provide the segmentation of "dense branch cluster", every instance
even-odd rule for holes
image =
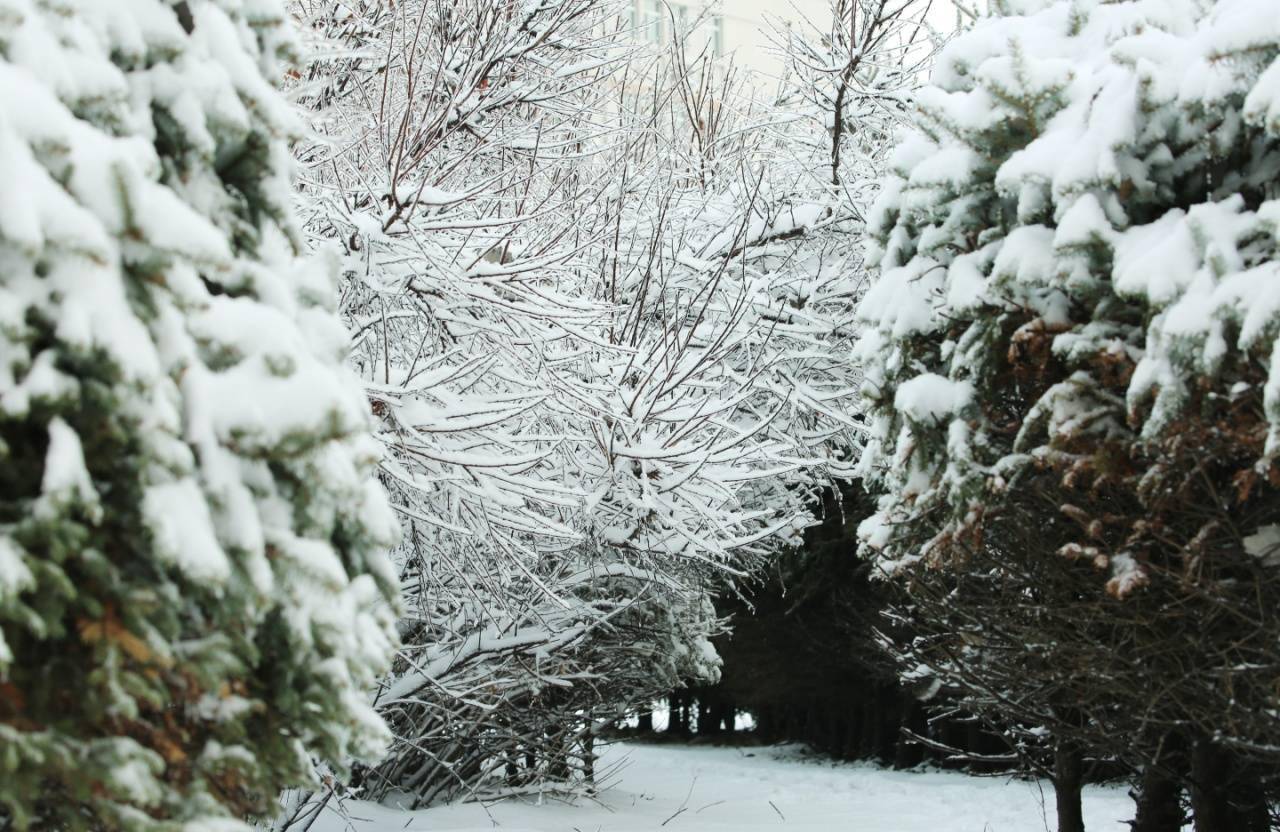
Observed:
[[[303,190],[314,236],[342,246],[346,273],[342,306],[356,335],[356,357],[386,450],[382,475],[408,532],[397,557],[410,611],[401,624],[403,658],[377,701],[399,739],[391,757],[363,780],[371,790],[406,790],[422,803],[490,787],[566,778],[585,765],[582,744],[596,718],[611,719],[689,679],[714,678],[718,661],[708,639],[718,628],[709,594],[754,569],[809,524],[814,489],[850,472],[856,446],[856,370],[846,359],[860,271],[847,238],[859,228],[867,193],[832,181],[830,102],[787,110],[748,93],[747,79],[677,40],[658,55],[637,49],[615,7],[592,0],[465,4],[424,0],[406,3],[301,3],[298,10],[328,54],[298,88],[325,140],[303,149]],[[880,92],[882,112],[856,115],[849,95],[850,156],[833,162],[849,182],[867,183],[911,75],[888,68],[860,74],[855,66],[836,84],[860,80]]]

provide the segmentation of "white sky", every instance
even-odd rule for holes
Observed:
[[[786,19],[808,18],[824,30],[830,19],[831,0],[768,0],[764,3],[759,0],[721,0],[723,13],[730,16],[741,16],[745,19],[754,19],[762,28],[768,26],[767,19],[779,17]],[[957,23],[957,13],[953,0],[934,0],[929,6],[928,21],[943,34],[950,34],[955,30]],[[914,0],[922,6],[930,0]]]

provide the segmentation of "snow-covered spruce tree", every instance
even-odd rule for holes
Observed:
[[[1275,772],[1277,663],[1276,484],[1280,482],[1280,368],[1277,364],[1277,172],[1280,168],[1280,38],[1274,10],[1252,2],[1030,0],[1004,4],[949,46],[919,102],[918,131],[901,145],[877,208],[874,258],[883,274],[859,310],[869,329],[860,345],[875,422],[862,472],[884,498],[861,532],[869,554],[915,587],[916,615],[938,640],[918,639],[926,666],[985,707],[1007,709],[1095,752],[1148,763],[1157,749],[1184,749],[1168,765],[1189,765],[1197,828],[1266,828],[1258,787]]]
[[[882,274],[859,311],[870,329],[860,344],[875,421],[862,472],[884,498],[861,532],[867,551],[915,590],[917,621],[935,636],[916,640],[919,660],[977,704],[1050,729],[1064,742],[1178,777],[1186,767],[1197,829],[1267,828],[1260,788],[1275,789],[1277,657],[1276,488],[1280,480],[1280,366],[1276,359],[1280,142],[1280,36],[1274,9],[1255,2],[1010,0],[949,46],[919,104],[918,131],[900,147],[873,220],[878,238],[870,253]]]
[[[397,538],[397,522],[373,476],[377,460],[366,400],[343,366],[349,339],[334,315],[334,262],[302,259],[291,206],[289,139],[299,132],[295,114],[273,88],[294,56],[288,24],[275,2],[7,0],[0,4],[0,155],[6,185],[0,199],[0,675],[0,825],[8,829],[242,829],[241,819],[265,813],[281,787],[308,781],[313,755],[340,767],[352,756],[377,756],[388,736],[367,695],[393,653],[396,581],[384,554]]]

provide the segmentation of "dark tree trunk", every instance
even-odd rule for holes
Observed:
[[[1195,832],[1235,832],[1231,826],[1230,809],[1227,798],[1228,790],[1224,782],[1223,755],[1207,739],[1194,743],[1191,755],[1191,798]]]
[[[726,729],[726,721],[733,722],[725,715],[731,711],[731,707],[724,698],[720,691],[716,691],[711,701],[709,711],[708,733],[719,734],[732,729],[731,725]]]
[[[638,714],[638,731],[646,733],[652,733],[654,729],[653,710],[647,710]]]
[[[858,759],[864,756],[867,740],[868,727],[865,716],[865,709],[859,706],[851,709],[849,716],[850,724],[849,730],[852,738],[849,748],[848,755],[850,759]]]
[[[815,705],[811,703],[806,706],[803,719],[802,738],[805,742],[815,746],[821,747],[823,735],[821,713]]]
[[[938,723],[938,737],[945,746],[956,749],[964,750],[967,733],[965,725],[955,718],[949,718]],[[945,752],[935,752],[939,760],[939,764],[946,768],[956,768],[957,764],[946,760]]]
[[[840,755],[844,759],[849,759],[855,756],[857,743],[856,730],[856,721],[849,713],[843,713],[838,723]]]
[[[1265,805],[1254,792],[1252,778],[1246,777],[1230,754],[1206,739],[1202,739],[1193,745],[1191,767],[1191,799],[1195,832],[1266,832],[1270,827]]]
[[[720,729],[726,733],[734,733],[736,730],[736,725],[737,709],[732,703],[725,703],[720,710],[719,719]]]
[[[1085,832],[1082,807],[1083,765],[1081,753],[1075,745],[1066,741],[1058,741],[1055,751],[1053,780],[1058,821],[1058,832]]]
[[[910,740],[900,731],[897,739],[893,767],[897,769],[904,769],[916,766],[923,760],[923,751],[918,744]],[[920,704],[914,697],[907,696],[902,699],[902,714],[901,725],[912,732],[922,735],[927,731],[923,709]]]
[[[777,722],[774,707],[770,705],[765,705],[754,710],[756,734],[765,742],[774,742],[778,736]]]
[[[830,734],[829,744],[832,755],[839,759],[847,759],[847,749],[846,742],[848,734],[848,721],[847,716],[838,712],[833,712],[830,723]]]
[[[595,780],[595,767],[594,732],[589,726],[582,740],[583,750],[583,769],[585,782],[594,790]]]
[[[690,727],[689,722],[689,693],[681,691],[672,694],[669,699],[669,710],[670,714],[668,732],[683,736],[688,736]]]
[[[873,759],[878,757],[883,743],[883,723],[874,697],[869,697],[862,708],[863,716],[863,747],[861,756],[866,759]]]
[[[702,691],[697,699],[697,734],[701,736],[715,733],[715,729],[712,724],[713,721],[711,716],[712,708],[706,691]]]
[[[965,725],[964,742],[963,747],[965,751],[978,755],[986,753],[986,738],[981,721],[975,718],[970,718]],[[986,771],[991,767],[988,763],[977,761],[970,764],[971,770],[978,772]],[[1055,751],[1055,767],[1058,762]]]
[[[1159,766],[1152,763],[1143,773],[1138,791],[1132,794],[1136,802],[1136,815],[1131,827],[1132,832],[1179,832],[1182,824],[1181,789],[1177,782]]]
[[[799,707],[792,703],[781,706],[782,716],[781,727],[782,725],[781,734],[783,738],[795,740],[800,738],[803,725],[799,713]]]
[[[881,724],[880,741],[877,751],[877,758],[881,764],[891,765],[895,758],[902,720],[902,710],[898,704],[897,694],[894,688],[885,686],[877,689],[875,696],[877,716]]]

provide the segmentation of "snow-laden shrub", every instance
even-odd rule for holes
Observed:
[[[0,368],[0,827],[114,829],[240,828],[239,818],[265,813],[281,787],[308,780],[313,755],[341,766],[347,757],[377,755],[388,736],[366,693],[387,666],[393,648],[396,586],[384,554],[397,538],[397,523],[373,478],[379,452],[369,435],[369,405],[342,365],[349,339],[335,316],[334,264],[305,258],[291,208],[289,139],[299,131],[295,113],[274,89],[293,54],[283,9],[272,0],[5,0],[0,3]]]
[[[323,141],[299,147],[310,232],[345,249],[342,311],[356,334],[352,360],[377,414],[384,481],[407,532],[397,555],[406,596],[402,654],[378,703],[397,739],[382,766],[352,781],[374,795],[397,788],[419,805],[588,777],[590,723],[619,716],[692,679],[712,681],[719,665],[707,639],[719,627],[708,597],[759,566],[813,522],[810,498],[822,485],[849,473],[856,440],[856,368],[847,359],[861,269],[848,234],[860,233],[866,186],[835,187],[880,160],[891,112],[882,104],[842,141],[826,128],[833,109],[849,122],[870,108],[868,87],[895,101],[906,81],[894,72],[889,85],[848,53],[840,79],[797,94],[801,118],[749,102],[747,80],[673,44],[659,56],[637,49],[619,23],[624,4],[597,0],[410,0],[398,3],[297,0],[294,7],[321,45],[299,92]],[[873,30],[918,31],[894,18]]]

